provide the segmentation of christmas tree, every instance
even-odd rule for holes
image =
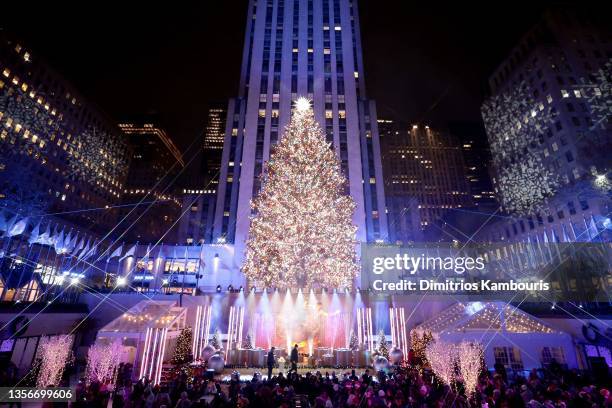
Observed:
[[[247,334],[245,340],[244,340],[242,345],[242,349],[253,349],[252,342],[252,340],[250,334]]]
[[[349,345],[349,349],[354,350],[358,350],[360,345],[357,337],[355,333],[353,332],[351,332],[350,340]]]
[[[220,334],[218,330],[218,328],[213,335],[209,344],[212,347],[216,350],[220,350],[221,348],[221,343],[219,338]]]
[[[254,211],[246,244],[246,254],[243,270],[246,276],[257,284],[268,287],[348,287],[358,272],[356,249],[356,228],[351,221],[355,206],[351,197],[345,194],[347,181],[341,171],[340,161],[325,139],[323,131],[315,120],[313,111],[307,98],[300,98],[296,103],[290,123],[285,130],[284,135],[273,151],[264,171],[261,194],[251,203]]]
[[[172,360],[172,365],[181,365],[190,362],[192,359],[191,351],[192,343],[192,332],[191,328],[187,327],[182,330],[178,336],[177,341]]]
[[[379,335],[377,350],[376,350],[378,355],[384,357],[388,359],[389,357],[389,351],[387,345],[386,337],[383,330],[380,330]]]

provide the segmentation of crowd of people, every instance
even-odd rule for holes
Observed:
[[[591,379],[575,371],[542,372],[533,370],[527,377],[517,377],[508,381],[505,372],[484,372],[475,391],[467,397],[460,381],[451,387],[441,384],[429,370],[406,366],[393,369],[387,373],[375,373],[367,369],[358,373],[354,370],[299,373],[292,370],[287,374],[277,372],[269,379],[257,372],[247,380],[234,373],[228,382],[199,376],[193,377],[186,373],[178,375],[166,385],[152,385],[144,380],[132,383],[129,378],[119,378],[114,393],[101,384],[81,385],[77,390],[77,400],[73,407],[105,407],[109,398],[114,408],[164,408],[233,407],[309,407],[323,408],[358,407],[371,408],[434,407],[477,407],[481,408],[514,407],[542,408],[565,407],[612,407],[612,395],[602,384],[595,386]]]
[[[147,380],[132,381],[130,367],[126,365],[119,368],[114,384],[79,382],[76,389],[76,401],[69,404],[54,404],[76,408],[87,407],[139,408],[262,407],[297,407],[336,408],[348,407],[369,408],[475,407],[482,408],[514,407],[539,408],[590,408],[597,407],[612,408],[612,395],[606,386],[606,379],[594,380],[589,373],[561,369],[533,370],[526,376],[509,376],[501,366],[492,371],[483,371],[475,391],[466,393],[460,379],[451,386],[440,383],[429,369],[411,366],[393,367],[387,372],[374,372],[370,369],[359,370],[319,371],[300,373],[293,369],[286,373],[276,371],[270,379],[257,372],[252,375],[242,377],[236,372],[227,380],[202,374],[195,375],[187,370],[180,371],[163,385],[153,385]],[[3,386],[9,386],[14,378],[14,371],[2,366],[0,377]]]

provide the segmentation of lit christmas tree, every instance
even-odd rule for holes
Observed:
[[[245,340],[244,340],[242,345],[242,349],[253,349],[252,340],[250,334],[247,334]]]
[[[349,344],[349,349],[354,350],[358,350],[360,345],[357,337],[355,333],[353,332],[351,332],[351,334]]]
[[[387,346],[386,336],[385,335],[383,330],[382,329],[379,333],[378,345],[376,351],[378,355],[384,357],[388,359],[389,357],[389,350]]]
[[[300,98],[296,103],[291,120],[282,138],[273,151],[264,173],[261,193],[252,203],[254,215],[251,222],[243,270],[246,276],[256,284],[268,287],[349,287],[358,271],[356,248],[356,228],[351,221],[355,206],[351,197],[345,194],[346,179],[342,173],[340,163],[330,144],[326,142],[323,131],[315,120],[313,111],[307,98]]]
[[[190,362],[192,359],[191,351],[192,339],[192,332],[191,328],[187,327],[182,330],[179,335],[177,341],[172,360],[173,365],[181,365]]]
[[[213,335],[209,344],[212,347],[216,350],[220,350],[221,348],[221,343],[219,338],[220,334],[218,330],[213,334]]]

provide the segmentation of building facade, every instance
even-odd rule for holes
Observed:
[[[404,242],[418,240],[420,232],[439,220],[451,209],[470,207],[472,202],[465,171],[462,150],[457,140],[448,134],[435,130],[423,125],[413,125],[406,129],[393,126],[391,121],[381,120],[386,130],[381,136],[381,141],[387,199],[390,234],[393,238],[391,242],[400,241]]]
[[[610,120],[612,101],[610,83],[612,68],[612,48],[609,25],[603,16],[588,11],[588,7],[580,10],[557,9],[546,13],[538,24],[525,35],[489,79],[492,96],[482,105],[482,113],[491,149],[495,173],[494,184],[496,192],[504,209],[514,217],[496,224],[485,230],[491,240],[535,241],[539,242],[596,240],[609,237],[610,213],[610,165],[609,154],[612,137]]]
[[[484,128],[482,123],[466,122],[453,122],[448,124],[448,132],[457,138],[460,144],[465,165],[465,172],[471,194],[474,207],[479,210],[484,211],[495,211],[499,205],[496,198],[492,183],[491,174],[491,157]]]
[[[114,206],[122,200],[130,158],[128,147],[112,122],[98,109],[89,103],[65,80],[40,58],[22,44],[3,34],[0,38],[0,169],[0,209],[5,217],[29,217],[30,224],[36,224],[42,219],[35,217],[45,214],[54,214],[53,218],[75,230],[84,229],[95,234],[104,234],[114,227],[119,212]],[[46,216],[44,224],[51,218]]]
[[[203,168],[205,175],[205,182],[218,182],[219,175],[221,167],[221,161],[223,149],[226,124],[227,111],[225,106],[221,105],[216,105],[208,109],[207,121],[203,143]]]
[[[124,121],[118,125],[132,149],[132,156],[128,176],[123,194],[122,223],[118,227],[121,232],[127,231],[124,238],[128,240],[149,243],[154,243],[160,240],[167,242],[175,242],[176,236],[177,222],[181,213],[181,202],[177,193],[175,185],[178,176],[185,164],[180,151],[163,128],[152,120],[142,120],[135,121]]]
[[[227,111],[227,119],[213,235],[215,242],[235,242],[237,256],[242,256],[248,232],[251,214],[250,201],[261,187],[259,179],[272,148],[282,135],[283,129],[289,121],[293,102],[300,96],[306,96],[312,101],[316,119],[321,125],[342,163],[342,168],[348,179],[348,191],[356,203],[354,222],[358,227],[358,239],[365,242],[388,238],[375,103],[366,99],[358,15],[357,2],[350,0],[250,0],[248,9],[239,92],[238,97],[230,100]]]

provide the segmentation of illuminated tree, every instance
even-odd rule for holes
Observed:
[[[463,380],[466,396],[470,396],[475,391],[482,368],[483,348],[480,343],[462,342],[457,347],[459,369]]]
[[[95,382],[103,382],[106,380],[113,380],[115,371],[119,364],[121,355],[121,348],[122,348],[120,340],[115,341],[107,344],[97,343],[91,346],[88,352],[86,373],[88,381]]]
[[[389,357],[389,350],[387,346],[387,344],[386,337],[383,330],[380,330],[378,337],[379,335],[378,343],[376,351],[379,356],[382,356],[388,359]]]
[[[354,350],[358,350],[360,345],[359,342],[358,338],[354,332],[351,332],[350,340],[349,345],[349,349]]]
[[[351,221],[355,206],[351,197],[346,194],[346,179],[341,170],[340,162],[325,139],[323,131],[315,120],[313,111],[308,100],[301,98],[297,102],[290,121],[281,140],[275,148],[265,169],[260,195],[252,202],[254,213],[251,222],[243,270],[246,276],[257,284],[269,287],[348,287],[358,272],[356,249],[356,228]]]
[[[219,340],[220,334],[218,330],[216,330],[212,337],[210,342],[209,345],[213,347],[216,350],[220,350],[222,347],[220,339]]]
[[[69,335],[59,335],[61,336],[49,337],[42,340],[38,350],[38,357],[40,360],[40,367],[37,382],[37,387],[47,387],[52,385],[57,386],[60,384],[65,367],[71,361],[72,355],[72,344],[73,338]]]
[[[245,340],[244,340],[242,345],[242,349],[253,349],[252,341],[251,336],[250,334],[247,334]]]
[[[190,362],[192,359],[191,349],[192,343],[192,332],[191,328],[187,327],[182,330],[178,336],[177,341],[172,360],[172,364],[177,365],[181,365]]]
[[[435,341],[428,344],[425,349],[425,354],[432,370],[441,381],[447,385],[450,385],[454,378],[455,374],[455,367],[457,356],[457,347],[453,344],[440,341]]]

